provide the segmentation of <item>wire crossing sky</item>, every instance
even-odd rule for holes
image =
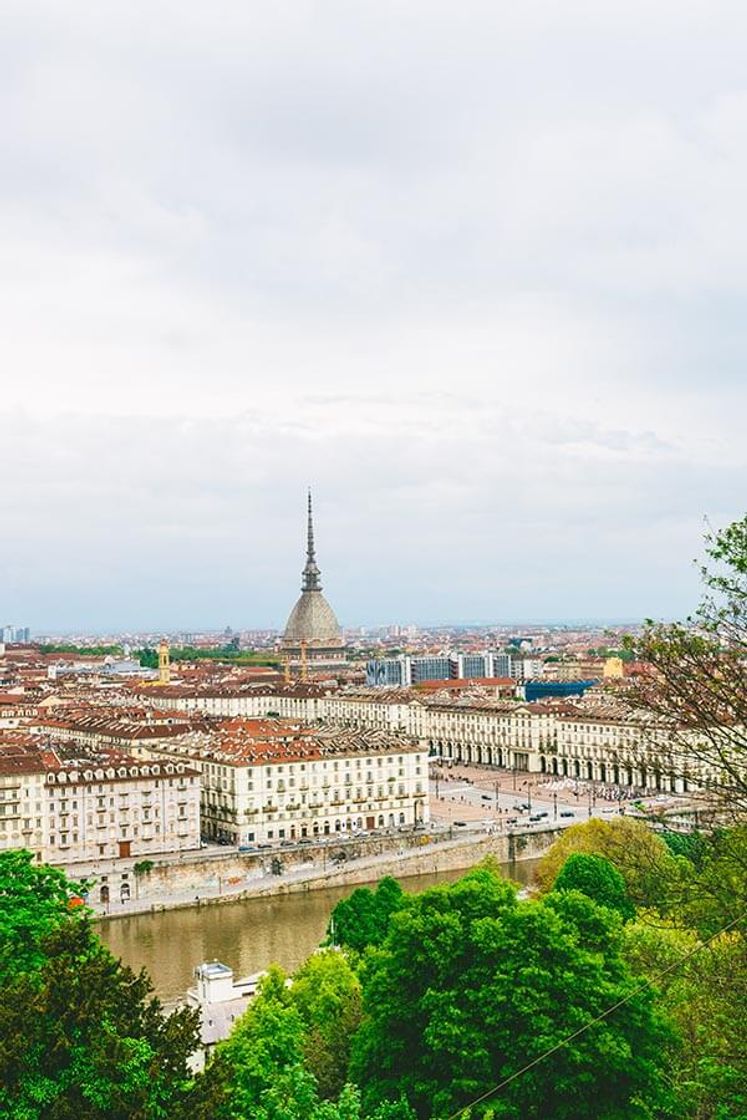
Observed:
[[[39,628],[282,626],[296,592],[303,557],[305,488],[314,487],[319,562],[331,604],[343,624],[681,616],[694,604],[704,516],[718,527],[743,514],[747,458],[744,300],[747,296],[747,88],[743,60],[747,11],[738,3],[569,3],[283,2],[161,0],[120,6],[9,0],[0,50],[0,214],[3,347],[0,381],[0,585],[3,616]]]

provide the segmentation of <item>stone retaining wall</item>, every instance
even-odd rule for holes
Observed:
[[[136,874],[132,868],[124,872],[120,863],[109,872],[99,868],[89,900],[102,917],[127,916],[134,913],[235,901],[241,898],[303,892],[335,885],[352,885],[375,881],[387,875],[406,876],[469,868],[490,854],[502,863],[534,858],[547,850],[560,830],[550,827],[528,833],[513,835],[463,833],[450,839],[436,839],[426,834],[381,837],[346,845],[312,846],[303,851],[272,850],[268,852],[243,854],[227,853],[225,857],[197,858],[156,862],[148,872]],[[133,889],[130,903],[118,907],[117,893],[124,874]],[[102,883],[109,883],[113,905],[101,906],[98,897]],[[272,859],[282,860],[282,874],[272,874]],[[336,864],[331,857],[345,848],[347,860]]]
[[[527,841],[518,851],[509,838],[492,836],[465,843],[438,844],[418,851],[411,851],[374,864],[370,861],[328,869],[312,879],[284,882],[281,876],[275,883],[265,883],[266,889],[259,888],[248,893],[254,895],[296,893],[333,886],[369,883],[389,875],[396,877],[434,873],[453,870],[467,870],[489,855],[494,856],[502,864],[539,857],[548,849],[560,830],[552,830],[520,838]]]

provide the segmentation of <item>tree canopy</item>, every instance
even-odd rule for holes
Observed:
[[[41,966],[46,957],[44,939],[62,924],[76,917],[70,907],[71,899],[77,896],[81,886],[69,880],[62,871],[45,864],[35,864],[32,852],[20,849],[11,849],[0,854],[0,982],[9,976]]]
[[[386,936],[391,915],[404,904],[405,898],[400,884],[393,877],[383,877],[374,890],[364,887],[355,889],[349,897],[338,902],[332,912],[327,931],[327,941],[361,952],[370,946],[380,945]]]
[[[546,892],[552,888],[566,860],[575,853],[602,856],[622,875],[630,899],[635,905],[665,907],[671,890],[679,881],[681,871],[676,858],[664,841],[643,822],[629,817],[618,817],[610,822],[594,818],[567,828],[542,857],[535,871],[535,877],[541,891]]]
[[[720,935],[703,950],[692,953],[704,944],[695,931],[676,927],[670,922],[643,913],[639,919],[626,925],[623,937],[623,953],[634,972],[656,984],[660,1004],[677,1026],[681,1045],[671,1052],[670,1077],[677,1093],[676,1115],[704,1119],[737,1120],[747,1115],[747,1064],[745,1060],[745,1022],[747,1018],[747,944],[736,932]],[[679,965],[664,977],[663,971],[673,965]]]
[[[652,991],[639,991],[620,954],[620,917],[577,891],[559,892],[541,901],[517,901],[515,889],[489,868],[478,868],[453,884],[431,888],[394,914],[382,947],[368,952],[362,966],[364,1021],[354,1041],[351,1075],[362,1087],[364,1106],[404,1093],[422,1119],[447,1116],[555,1046],[614,1003],[629,996],[629,1002],[514,1081],[471,1115],[530,1120],[576,1120],[646,1116],[667,1097],[660,1066],[673,1037],[655,1010]]]
[[[319,1056],[311,1054],[309,1043],[318,1037],[324,1046],[343,1041],[329,1030],[336,1009],[345,1019],[355,985],[346,971],[349,967],[340,955],[328,950],[323,964],[306,962],[291,985],[280,968],[273,966],[262,981],[260,992],[226,1041],[218,1045],[215,1056],[196,1091],[191,1110],[192,1120],[362,1120],[360,1092],[354,1084],[338,1085],[334,1101],[323,1098],[313,1067]],[[381,1101],[366,1120],[415,1120],[413,1112],[404,1101]],[[323,991],[314,993],[311,988],[318,982]],[[322,1072],[327,1073],[326,1063],[322,1063]]]
[[[634,916],[635,909],[628,894],[624,879],[618,870],[604,857],[592,854],[574,853],[568,857],[554,882],[553,891],[579,891],[599,904],[617,912],[626,920]]]
[[[34,864],[28,852],[0,852],[0,1115],[11,1120],[159,1120],[167,1115],[176,1116],[192,1085],[186,1061],[197,1045],[197,1015],[184,1009],[165,1017],[144,971],[137,975],[113,958],[97,937],[85,908],[70,910],[68,903],[76,888],[60,871]]]

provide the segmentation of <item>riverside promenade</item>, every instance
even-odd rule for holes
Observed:
[[[233,850],[224,853],[200,853],[156,864],[146,873],[125,872],[130,897],[119,897],[113,881],[106,901],[101,901],[101,872],[92,883],[87,901],[100,920],[188,907],[211,906],[246,898],[278,895],[371,882],[387,875],[406,876],[469,868],[489,854],[503,864],[536,857],[548,848],[558,834],[558,827],[549,825],[531,830],[501,831],[491,826],[377,838],[376,851],[367,851],[364,843],[353,845],[338,841],[304,850],[275,848],[249,860]],[[106,875],[107,883],[115,876]]]

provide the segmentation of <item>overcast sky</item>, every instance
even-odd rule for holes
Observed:
[[[44,630],[282,626],[298,591],[303,555],[305,487],[315,488],[319,562],[330,601],[344,624],[679,616],[694,605],[704,517],[717,527],[744,514],[747,488],[747,314],[747,9],[743,3],[654,0],[458,0],[283,2],[160,0],[123,4],[6,0],[0,44],[0,619]]]

